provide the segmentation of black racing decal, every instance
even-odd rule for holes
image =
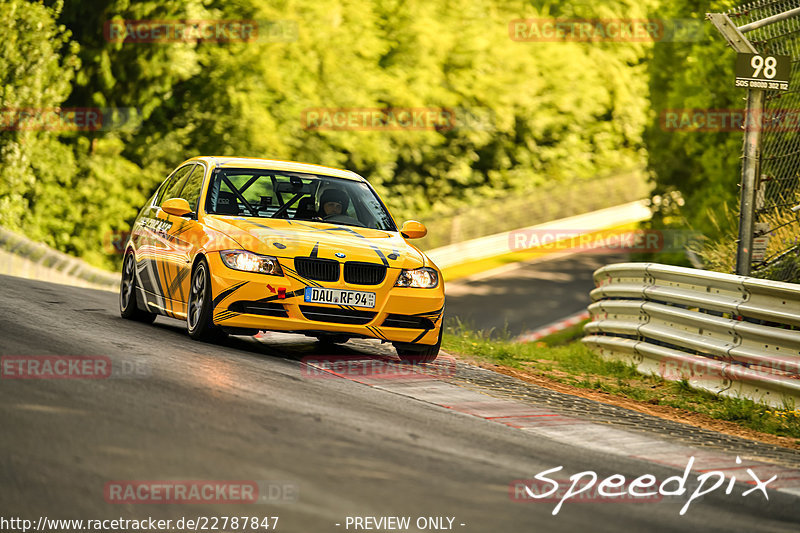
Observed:
[[[221,301],[240,288],[250,282],[244,281],[246,282],[241,282],[221,292],[212,302],[212,309],[216,308],[216,307]]]
[[[291,268],[287,266],[282,266],[283,270],[287,273],[288,277],[289,277],[305,285],[310,285],[318,288],[322,288],[322,285],[311,280],[308,280],[299,275],[296,271]]]
[[[313,258],[317,258],[318,256],[319,244],[321,243],[317,242],[316,242],[309,256],[309,257]]]
[[[414,339],[410,342],[412,343],[416,343],[417,342],[428,333],[432,329],[425,329]]]
[[[158,296],[162,296],[160,276],[157,267],[155,260],[151,259],[144,259],[142,267],[147,273],[147,275],[143,277],[143,288],[147,291],[152,293]]]
[[[182,289],[182,284],[190,272],[190,268],[185,268],[176,273],[178,274],[174,276],[173,280],[168,289],[168,293],[170,294],[174,293],[177,288],[180,293],[180,298],[182,302],[184,296]]]
[[[221,322],[229,319],[239,315],[239,313],[234,312],[225,310],[227,311],[222,311],[213,317],[214,322]]]
[[[381,260],[384,266],[388,267],[389,263],[382,251],[370,242],[367,243],[378,256]],[[365,240],[368,238],[351,229],[352,228],[336,228],[336,230],[341,231],[345,231]]]
[[[428,317],[440,315],[444,309],[444,305],[442,307],[434,311],[423,312],[411,315],[410,316]]]
[[[384,265],[384,266],[389,267],[389,263],[387,259],[381,251],[376,247],[374,245],[370,244],[370,246],[375,252],[379,257]]]
[[[251,225],[261,228],[266,229],[283,236],[286,235],[291,235],[291,233],[287,233],[280,230],[261,223],[256,222],[248,220],[246,222]]]
[[[389,340],[379,329],[379,328],[372,326],[366,326],[367,329],[374,334],[379,337],[385,340]]]
[[[309,228],[316,232],[326,233],[333,232],[347,232],[360,238],[365,240],[368,238],[349,228],[345,227],[327,228],[317,228],[300,223],[297,224]],[[389,265],[388,261],[383,253],[373,243],[368,243],[368,244],[381,260],[384,265],[388,267]],[[250,224],[277,232],[282,235],[286,235],[286,233],[280,231],[259,223],[248,221]],[[312,257],[316,257],[313,254]]]
[[[158,218],[144,217],[141,222],[143,228],[145,228],[155,233],[165,233],[169,231],[173,226],[173,222],[163,219]]]
[[[190,229],[192,225],[188,223],[182,222],[181,224],[175,231],[171,232],[171,235],[175,237],[185,232]]]

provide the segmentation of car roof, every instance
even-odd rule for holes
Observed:
[[[351,171],[339,169],[312,164],[289,161],[244,157],[210,156],[201,156],[190,159],[186,162],[199,160],[207,162],[210,166],[218,168],[244,168],[291,171],[336,177],[359,181],[365,181],[365,178]]]

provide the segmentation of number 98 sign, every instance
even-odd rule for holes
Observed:
[[[788,90],[791,73],[791,60],[790,56],[738,53],[736,64],[736,86],[740,87],[773,90]]]

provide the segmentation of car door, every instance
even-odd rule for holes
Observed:
[[[167,314],[183,320],[186,316],[190,284],[192,262],[197,250],[204,243],[204,234],[202,226],[197,221],[200,195],[205,177],[206,169],[204,164],[198,163],[179,180],[173,190],[162,199],[162,203],[171,198],[182,198],[188,202],[192,210],[190,215],[178,216],[159,210],[158,217],[165,229],[165,247],[157,259],[159,275],[163,281],[162,286],[166,306]]]
[[[169,253],[169,243],[166,238],[166,224],[160,207],[164,201],[179,191],[184,179],[194,168],[195,164],[191,163],[182,166],[177,169],[166,179],[158,190],[151,204],[147,206],[139,218],[136,230],[140,235],[137,250],[137,274],[141,284],[148,309],[152,312],[167,313],[167,303],[163,289],[165,282],[163,271],[159,267],[165,253]]]

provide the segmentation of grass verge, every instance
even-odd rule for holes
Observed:
[[[496,370],[523,378],[527,376],[541,378],[547,381],[631,401],[630,409],[638,406],[666,406],[690,413],[697,413],[710,419],[729,422],[745,429],[794,440],[781,442],[785,446],[800,448],[800,410],[788,405],[783,409],[774,409],[747,399],[733,398],[691,388],[687,381],[669,381],[658,376],[640,374],[633,365],[603,359],[588,349],[578,340],[582,334],[582,323],[533,343],[514,343],[507,334],[501,334],[499,339],[492,332],[474,331],[459,323],[451,323],[446,329],[443,339],[443,349],[455,355],[470,358],[476,362],[500,365]],[[685,420],[683,416],[671,416],[667,418]],[[696,424],[706,428],[709,424]]]

